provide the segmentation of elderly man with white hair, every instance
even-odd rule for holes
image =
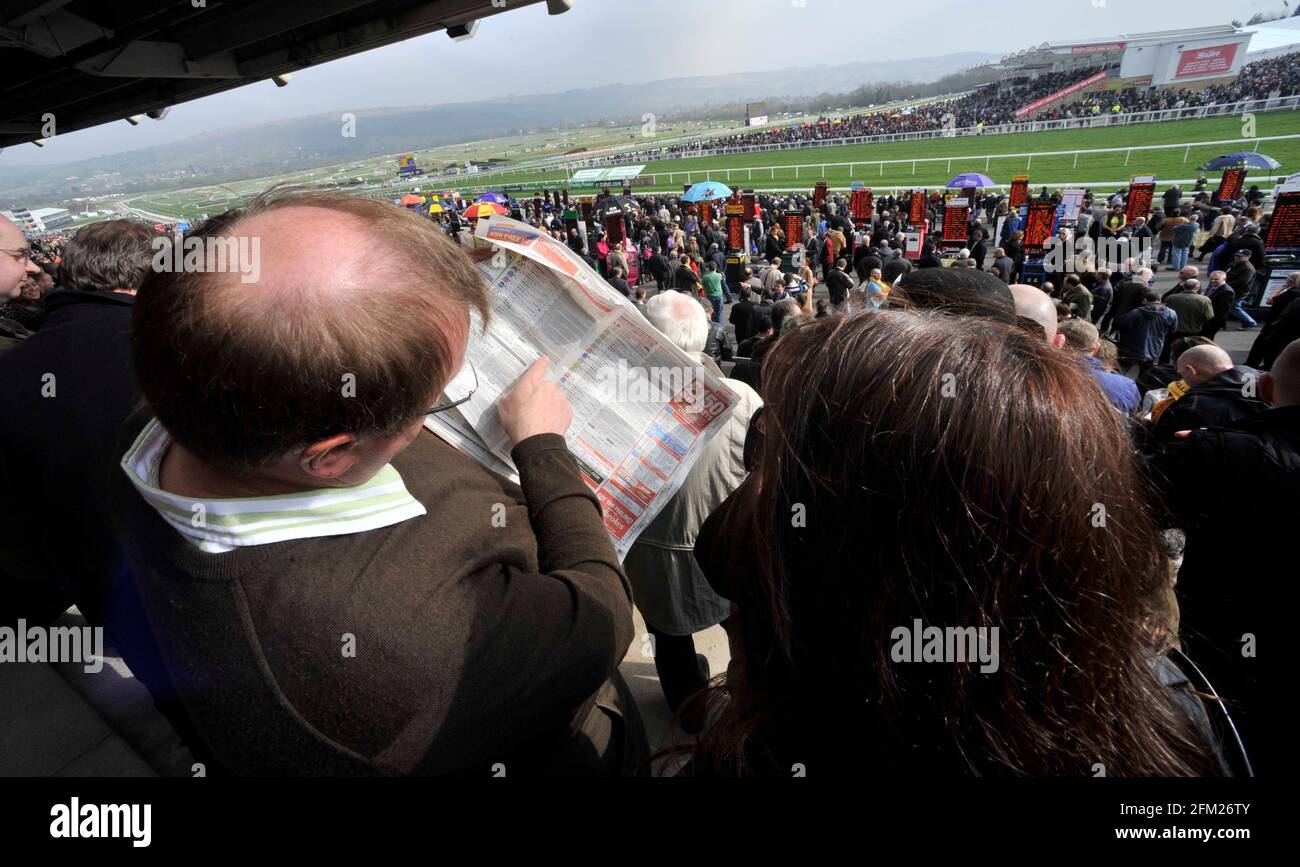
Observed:
[[[1216,344],[1206,344],[1187,349],[1175,362],[1180,377],[1191,387],[1189,391],[1163,412],[1152,431],[1158,439],[1170,439],[1179,431],[1232,424],[1268,409],[1259,395],[1258,372],[1245,367],[1236,367],[1228,353]]]
[[[636,542],[623,563],[633,588],[634,598],[652,637],[655,664],[667,701],[684,729],[694,732],[703,727],[707,709],[703,701],[686,701],[707,686],[710,673],[705,657],[696,654],[692,634],[722,623],[730,614],[730,602],[714,593],[692,555],[697,534],[707,517],[745,479],[744,447],[751,417],[762,404],[755,390],[737,380],[722,380],[737,399],[736,409],[724,427],[707,443],[685,482]],[[687,354],[712,364],[702,353],[708,330],[704,309],[696,301],[679,293],[663,293],[647,301],[645,314],[650,323]]]

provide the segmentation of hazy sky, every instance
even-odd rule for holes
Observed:
[[[907,59],[973,50],[1007,53],[1048,41],[1061,41],[1227,23],[1232,17],[1245,22],[1256,11],[1286,10],[1281,0],[1176,0],[909,0],[900,4],[878,4],[863,0],[574,0],[571,11],[548,17],[544,3],[484,19],[472,41],[454,42],[440,32],[297,72],[286,89],[265,81],[173,108],[165,120],[132,127],[124,121],[56,137],[43,150],[27,144],[0,152],[0,165],[52,164],[177,141],[208,130],[317,113],[386,106],[458,102],[686,76],[871,60],[900,61],[899,78],[925,78],[923,70],[908,70]],[[535,60],[541,53],[551,59],[543,66]]]

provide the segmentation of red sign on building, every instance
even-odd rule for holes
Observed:
[[[1239,43],[1194,49],[1182,52],[1174,76],[1177,79],[1216,74],[1227,75],[1232,69]]]

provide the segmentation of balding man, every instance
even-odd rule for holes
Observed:
[[[31,247],[21,229],[7,218],[0,216],[0,304],[20,296],[24,276],[37,274],[40,270],[31,258]],[[30,331],[16,321],[0,317],[0,351],[10,348],[30,335]]]
[[[993,251],[994,259],[992,267],[998,268],[998,276],[1002,279],[1004,283],[1011,284],[1015,276],[1015,264],[1013,259],[1009,257],[1003,247],[998,247]]]
[[[1171,439],[1177,431],[1227,425],[1264,411],[1267,407],[1258,395],[1258,374],[1250,369],[1236,367],[1228,353],[1216,344],[1205,344],[1186,350],[1176,361],[1177,372],[1190,389],[1184,396],[1163,412],[1153,428],[1154,435],[1160,439]]]
[[[1202,294],[1199,280],[1195,278],[1188,278],[1164,297],[1164,303],[1177,314],[1178,320],[1177,324],[1166,340],[1160,359],[1161,364],[1169,361],[1173,341],[1183,337],[1200,336],[1214,316],[1213,304],[1207,296]]]
[[[1017,318],[1025,324],[1037,327],[1049,343],[1059,348],[1065,343],[1065,336],[1058,333],[1058,322],[1055,302],[1044,292],[1036,287],[1025,284],[1014,284],[1009,287],[1013,296]]]
[[[330,193],[291,194],[281,190],[199,228],[202,241],[259,241],[259,281],[215,270],[152,272],[136,298],[133,339],[135,367],[148,409],[128,422],[113,503],[118,532],[169,671],[204,742],[228,769],[249,775],[485,775],[498,763],[511,775],[632,773],[644,765],[647,751],[636,710],[616,671],[633,636],[630,591],[594,499],[564,444],[572,410],[540,358],[497,405],[523,489],[493,474],[423,429],[426,415],[451,408],[470,395],[444,392],[464,363],[472,311],[490,312],[484,283],[471,261],[428,220],[383,202]]]
[[[1226,698],[1257,773],[1277,775],[1276,754],[1260,721],[1271,710],[1256,655],[1245,652],[1244,640],[1287,634],[1279,613],[1294,581],[1294,558],[1289,556],[1288,523],[1300,501],[1300,340],[1288,346],[1259,381],[1259,392],[1272,408],[1218,428],[1182,431],[1153,457],[1154,477],[1162,490],[1174,524],[1186,530],[1187,542],[1177,586],[1181,612],[1180,638],[1192,659],[1204,670],[1218,693]],[[1256,544],[1240,544],[1233,534],[1243,513],[1265,516]],[[1267,686],[1275,693],[1276,681]]]
[[[1135,414],[1141,403],[1137,385],[1128,378],[1105,370],[1098,356],[1101,348],[1101,341],[1098,329],[1092,323],[1079,319],[1071,319],[1061,323],[1058,327],[1059,334],[1064,340],[1064,347],[1081,356],[1087,369],[1094,378],[1110,403],[1115,409],[1128,416]]]

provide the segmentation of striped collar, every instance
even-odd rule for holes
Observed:
[[[199,500],[175,495],[158,488],[161,460],[172,439],[155,418],[148,423],[122,459],[121,466],[144,499],[180,534],[204,553],[223,553],[239,548],[293,540],[358,533],[389,526],[426,514],[425,508],[409,494],[398,471],[389,463],[364,484],[343,488],[325,488],[291,494],[243,498]]]

